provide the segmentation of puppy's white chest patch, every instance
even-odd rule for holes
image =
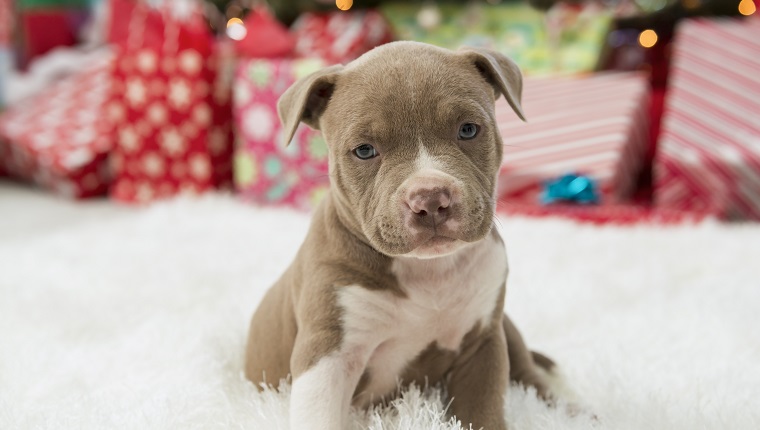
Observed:
[[[433,342],[441,349],[457,351],[465,335],[478,323],[485,323],[492,315],[507,273],[506,253],[502,243],[494,236],[490,235],[483,241],[465,248],[450,256],[427,260],[398,257],[391,267],[407,297],[400,297],[388,291],[373,291],[360,286],[350,286],[341,290],[339,297],[343,310],[344,338],[342,349],[366,348],[371,351],[366,367],[369,378],[366,387],[354,400],[355,404],[362,406],[386,396],[396,390],[398,380],[408,364]]]

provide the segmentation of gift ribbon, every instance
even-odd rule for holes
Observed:
[[[598,204],[600,199],[598,191],[598,185],[596,181],[588,176],[575,174],[567,174],[557,179],[548,181],[544,185],[544,190],[541,196],[541,203],[546,205],[558,202],[569,202],[583,204]]]

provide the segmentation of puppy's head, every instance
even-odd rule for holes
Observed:
[[[281,97],[278,107],[288,143],[300,121],[322,131],[328,145],[332,194],[341,218],[380,252],[392,256],[406,255],[427,258],[450,254],[466,244],[483,239],[491,230],[496,179],[502,156],[502,140],[495,124],[494,101],[502,94],[522,119],[520,103],[522,80],[518,67],[504,55],[486,49],[468,49],[455,52],[415,42],[396,42],[375,49],[346,66],[328,67],[297,82]]]

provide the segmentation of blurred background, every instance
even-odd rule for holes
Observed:
[[[262,205],[286,206],[308,211],[320,201],[327,187],[327,149],[319,133],[302,126],[289,146],[284,147],[275,108],[277,99],[295,80],[329,64],[348,62],[374,47],[395,40],[416,40],[454,49],[464,45],[490,47],[513,57],[526,75],[523,103],[529,123],[519,122],[502,100],[497,105],[497,121],[505,142],[505,156],[499,179],[499,211],[537,216],[560,215],[593,222],[679,221],[713,216],[725,220],[760,220],[760,32],[757,0],[596,0],[592,1],[512,0],[465,1],[235,0],[0,0],[0,195],[3,204],[48,198],[144,205],[180,194],[198,194],[217,189],[230,190],[240,199]]]
[[[292,0],[0,0],[0,429],[288,429],[287,393],[260,393],[241,375],[247,328],[254,308],[293,258],[308,229],[309,213],[324,197],[328,186],[327,149],[321,134],[302,125],[286,147],[276,111],[277,99],[298,79],[328,65],[351,61],[374,47],[395,40],[418,40],[453,49],[466,45],[492,48],[514,58],[525,75],[522,103],[528,122],[521,122],[503,99],[497,101],[495,119],[506,146],[498,180],[498,228],[508,242],[510,267],[507,308],[531,346],[555,359],[590,409],[549,408],[535,396],[513,385],[506,407],[511,429],[760,429],[760,383],[760,327],[757,323],[760,284],[760,17],[757,0],[432,1]],[[460,428],[435,424],[449,403],[417,394],[372,421],[374,429]],[[541,218],[563,216],[586,224]]]

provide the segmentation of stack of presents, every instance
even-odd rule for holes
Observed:
[[[454,49],[463,45],[491,47],[512,57],[526,74],[522,104],[529,122],[519,121],[503,99],[497,103],[497,121],[506,147],[498,184],[499,210],[539,215],[558,214],[598,221],[625,221],[713,216],[723,219],[760,219],[760,19],[697,19],[680,21],[673,39],[669,79],[659,133],[651,133],[651,77],[644,71],[615,72],[601,69],[614,25],[614,11],[593,3],[571,6],[557,5],[546,14],[520,2],[463,2],[438,5],[431,2],[374,2],[375,8],[328,9],[303,12],[288,28],[277,20],[271,9],[258,1],[239,19],[186,0],[0,0],[0,67],[7,67],[13,44],[16,64],[23,67],[50,48],[38,29],[55,28],[59,44],[74,44],[68,31],[88,19],[102,24],[101,38],[110,46],[73,73],[56,81],[33,96],[8,106],[0,115],[0,175],[27,180],[67,197],[80,198],[104,195],[121,202],[144,203],[183,193],[232,188],[240,198],[260,204],[286,205],[307,210],[317,205],[328,187],[327,148],[321,134],[301,124],[289,146],[284,145],[275,102],[298,79],[331,64],[348,62],[374,47],[395,40],[416,40]],[[652,196],[642,200],[642,182]]]

